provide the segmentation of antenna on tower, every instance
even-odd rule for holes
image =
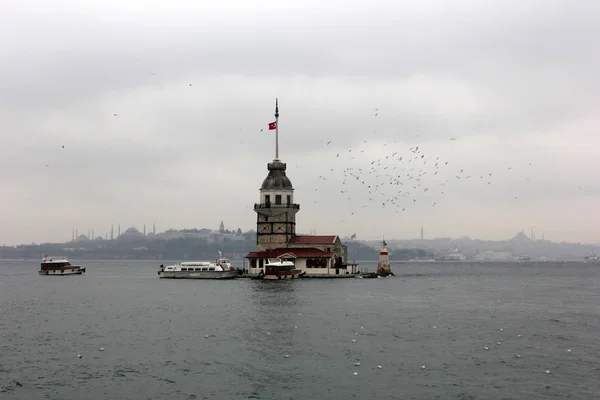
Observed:
[[[279,155],[278,157],[279,152],[278,137],[278,126],[279,128],[278,121],[279,114],[278,107],[278,100],[276,97],[276,103],[275,112],[274,117],[275,115],[275,120],[276,140],[276,149],[275,160],[279,160]]]

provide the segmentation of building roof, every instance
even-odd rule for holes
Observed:
[[[315,245],[334,244],[337,238],[337,235],[330,235],[310,236],[294,236],[290,239],[289,244],[306,244]]]
[[[246,258],[277,258],[283,255],[287,254],[292,257],[301,258],[329,258],[334,256],[334,252],[326,252],[318,249],[312,248],[299,248],[295,249],[289,248],[279,248],[270,250],[258,252],[249,252],[246,256]]]
[[[282,189],[289,190],[293,190],[292,184],[290,180],[286,175],[286,164],[279,161],[279,160],[275,160],[267,165],[269,172],[262,184],[261,190],[277,190]]]

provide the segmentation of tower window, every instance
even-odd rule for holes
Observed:
[[[270,195],[265,195],[265,203],[268,203],[266,204],[270,203]]]
[[[287,195],[287,203],[288,205],[291,204],[291,195]]]
[[[275,204],[277,205],[281,205],[282,200],[282,196],[280,195],[276,195],[275,198]]]

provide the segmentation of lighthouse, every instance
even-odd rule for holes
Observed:
[[[391,271],[389,260],[389,256],[387,248],[387,243],[383,239],[381,249],[379,257],[378,266],[376,272],[377,276],[382,276],[395,275]]]
[[[348,264],[347,249],[338,235],[298,235],[296,228],[296,217],[301,205],[294,201],[295,190],[290,179],[287,175],[287,167],[280,157],[279,152],[279,111],[278,102],[276,98],[275,109],[275,121],[268,124],[270,131],[275,131],[275,158],[267,164],[268,173],[259,190],[259,202],[254,204],[254,211],[256,215],[256,251],[249,252],[246,257],[245,267],[249,275],[257,276],[263,271],[265,266],[275,260],[290,261],[294,263],[295,268],[304,272],[304,277],[311,277],[340,278],[357,276],[356,264]]]

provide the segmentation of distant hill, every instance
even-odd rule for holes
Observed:
[[[0,248],[0,257],[6,259],[39,259],[44,255],[55,256],[65,256],[74,260],[94,259],[99,260],[108,259],[205,260],[217,259],[219,250],[227,257],[233,260],[242,260],[249,251],[256,250],[256,231],[241,232],[241,230],[220,232],[207,229],[168,230],[162,233],[145,235],[134,228],[129,228],[114,240],[107,240],[100,237],[90,240],[86,235],[81,235],[74,241],[63,243],[47,243],[36,245],[5,246]],[[351,261],[378,260],[379,248],[375,249],[361,242],[353,240],[343,241],[348,247],[348,256]]]
[[[434,253],[438,258],[456,250],[468,258],[474,258],[479,254],[487,251],[500,252],[509,252],[515,257],[528,256],[534,259],[545,257],[554,260],[577,260],[599,251],[599,247],[591,244],[570,243],[562,242],[558,243],[547,240],[533,240],[521,231],[511,238],[501,241],[492,241],[473,239],[468,237],[454,238],[444,238],[404,240],[387,240],[390,251],[397,249],[409,249],[414,248],[423,249]],[[379,248],[380,243],[376,240],[365,242],[374,249]]]
[[[179,231],[171,230],[155,235],[144,235],[134,228],[130,228],[114,240],[106,240],[99,237],[91,240],[84,235],[80,235],[77,240],[64,243],[47,243],[36,245],[4,246],[0,248],[0,256],[5,259],[10,258],[40,258],[44,255],[57,256],[66,256],[72,259],[147,259],[166,260],[205,259],[209,260],[218,258],[218,250],[222,251],[223,255],[231,259],[242,259],[252,249],[256,248],[256,233],[252,231],[246,232],[236,231],[216,232],[200,229],[183,230]]]

